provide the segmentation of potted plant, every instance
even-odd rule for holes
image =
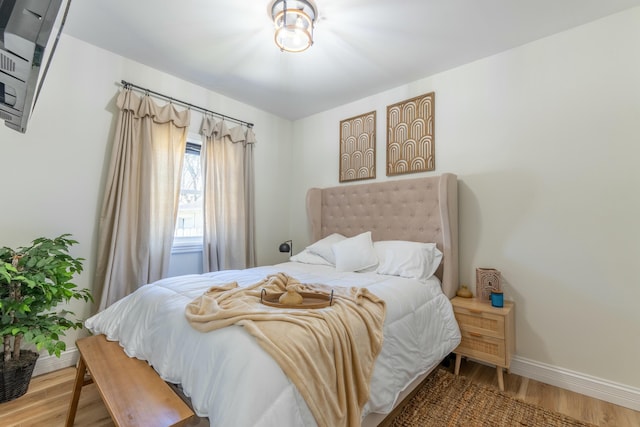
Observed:
[[[60,356],[67,346],[61,339],[69,328],[75,329],[83,327],[81,321],[68,319],[72,312],[55,309],[59,304],[74,299],[80,299],[86,302],[93,299],[89,289],[79,289],[72,281],[75,275],[82,272],[84,259],[72,257],[69,253],[69,248],[78,242],[71,239],[69,234],[64,234],[56,238],[37,238],[28,246],[15,249],[4,247],[0,248],[0,336],[3,340],[3,345],[0,363],[0,403],[22,396],[27,390],[40,350],[46,349],[50,355]],[[23,342],[32,343],[38,352],[21,349]]]

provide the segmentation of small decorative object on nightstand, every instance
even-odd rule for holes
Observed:
[[[491,305],[494,307],[503,307],[504,305],[503,292],[499,290],[495,290],[491,292],[491,297],[490,295],[491,301]]]
[[[469,298],[473,297],[473,295],[466,285],[461,285],[460,289],[457,291],[456,295],[459,297],[465,298]]]
[[[501,275],[500,271],[494,268],[476,268],[476,297],[482,300],[489,301],[490,297],[491,291],[496,290],[501,290]]]
[[[490,303],[476,298],[465,298],[455,297],[451,300],[455,316],[461,331],[462,337],[461,344],[453,351],[456,355],[455,374],[458,375],[462,356],[496,365],[499,390],[504,391],[503,369],[509,369],[511,357],[515,350],[515,332],[514,303],[509,301],[504,301],[502,308],[492,307]]]

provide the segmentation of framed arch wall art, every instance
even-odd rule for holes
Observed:
[[[435,93],[431,92],[426,94],[387,106],[387,176],[435,170],[434,108],[435,104]]]
[[[375,165],[376,163],[376,140],[375,136],[376,126],[376,111],[372,111],[361,115],[340,121],[340,147],[339,182],[344,182],[360,180],[372,179],[376,177]]]

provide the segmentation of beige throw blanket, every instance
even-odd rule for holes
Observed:
[[[284,273],[277,273],[247,288],[239,288],[236,282],[213,287],[186,306],[186,316],[192,327],[204,333],[234,324],[242,325],[277,362],[285,373],[295,385],[307,403],[319,426],[360,426],[362,409],[369,397],[370,381],[375,360],[381,349],[383,338],[382,330],[385,314],[385,302],[363,288],[331,288],[327,286],[302,284]],[[281,309],[266,306],[260,303],[261,289],[266,289],[269,294],[284,292],[287,285],[295,286],[298,292],[329,292],[334,289],[334,299],[331,307],[319,309]]]

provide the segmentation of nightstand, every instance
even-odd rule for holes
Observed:
[[[489,301],[482,301],[476,298],[467,298],[455,297],[451,300],[455,316],[460,328],[462,337],[460,345],[453,351],[456,355],[455,368],[455,375],[458,375],[462,356],[496,365],[499,390],[504,391],[503,369],[509,369],[511,357],[515,350],[515,335],[514,304],[509,301],[504,301],[504,308],[493,307]]]

